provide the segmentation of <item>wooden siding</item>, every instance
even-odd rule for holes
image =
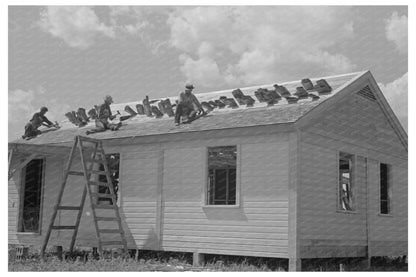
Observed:
[[[119,202],[127,236],[129,248],[176,251],[238,255],[280,257],[288,257],[288,231],[289,133],[283,133],[278,135],[229,137],[214,139],[200,139],[154,144],[112,146],[106,149],[106,153],[121,153],[120,189],[121,197]],[[238,175],[240,199],[239,205],[232,207],[204,206],[204,191],[206,184],[206,147],[215,145],[238,145]],[[43,215],[43,235],[46,230],[62,176],[62,169],[67,157],[63,157],[59,160],[47,160],[47,179],[45,185],[45,201]],[[76,246],[94,246],[96,242],[89,202],[87,201],[81,222]],[[79,177],[71,177],[67,185],[69,189],[65,194],[64,201],[66,205],[79,203],[79,196],[82,191],[83,180]],[[59,232],[53,231],[50,245],[63,245],[66,249],[69,244],[70,232],[63,231]],[[71,215],[61,213],[57,220],[61,224],[71,224]],[[42,234],[35,239],[32,244],[41,245],[43,238]],[[80,163],[74,160],[75,168],[80,168]],[[23,239],[19,237],[19,243],[24,243]]]
[[[377,102],[367,99],[355,94],[346,97],[336,104],[321,112],[320,116],[316,118],[310,126],[303,130],[348,143],[355,144],[362,147],[383,153],[393,157],[403,158],[407,157],[407,152],[396,133],[386,118],[385,115]]]
[[[19,243],[18,239],[16,235],[18,228],[18,222],[20,199],[20,193],[21,172],[16,172],[13,176],[8,182],[8,244],[17,244]],[[14,155],[11,165],[11,169],[15,168],[24,157],[18,155]]]
[[[159,248],[159,238],[157,222],[157,199],[159,151],[141,147],[134,149],[120,149],[122,162],[120,175],[121,177],[120,182],[122,202],[120,211],[124,219],[126,224],[124,228],[127,235],[129,248],[134,248],[156,250]]]
[[[12,203],[12,207],[9,206],[9,243],[15,244],[38,245],[42,244],[43,238],[42,234],[44,234],[50,219],[51,208],[54,204],[54,197],[51,197],[51,193],[55,193],[55,188],[58,187],[62,176],[62,163],[60,159],[55,156],[46,156],[45,159],[44,176],[42,196],[41,227],[41,233],[25,233],[17,232],[17,228],[19,217],[19,212],[21,180],[21,172],[16,172],[15,176],[9,181],[9,204]],[[56,234],[53,239],[57,238]]]
[[[276,137],[231,138],[224,140],[199,141],[185,147],[178,147],[174,149],[166,149],[164,153],[163,212],[163,232],[162,249],[169,251],[181,251],[205,253],[256,256],[287,257],[288,241],[288,136],[284,134]],[[239,206],[233,207],[218,207],[204,205],[204,191],[206,171],[206,145],[240,145],[238,154],[240,162],[239,176],[241,197]]]
[[[384,161],[369,159],[369,176],[370,184],[369,191],[369,219],[370,225],[369,234],[370,242],[369,242],[371,254],[375,256],[385,255],[385,253],[392,255],[407,254],[408,228],[408,204],[407,172],[407,168],[403,168],[393,164],[391,166],[391,182],[389,183],[391,187],[391,213],[388,215],[380,215],[380,190],[379,167],[379,163]]]
[[[301,257],[306,258],[321,257],[362,256],[366,254],[365,249],[369,240],[370,255],[385,255],[406,254],[407,250],[407,152],[385,118],[383,113],[376,102],[361,97],[357,95],[352,95],[327,110],[318,118],[306,128],[302,130],[299,156],[300,190],[298,197],[300,204],[299,218],[300,228]],[[355,210],[352,212],[337,211],[338,155],[340,151],[355,155],[355,165],[353,189]],[[393,211],[391,216],[379,216],[379,176],[378,161],[390,164],[393,170],[392,175],[392,207]],[[397,246],[392,247],[388,246],[383,247],[383,242],[397,242]]]

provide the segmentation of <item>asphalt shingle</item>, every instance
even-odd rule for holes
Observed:
[[[138,115],[126,121],[123,121],[124,125],[117,131],[108,131],[90,135],[90,137],[102,139],[111,139],[155,135],[223,129],[265,125],[269,125],[294,122],[304,115],[312,109],[337,93],[342,86],[363,73],[361,72],[343,75],[326,77],[324,78],[332,88],[331,94],[320,95],[319,100],[314,100],[310,97],[303,99],[291,104],[284,98],[276,104],[272,106],[268,106],[265,102],[260,103],[254,95],[254,93],[258,88],[273,89],[273,85],[267,85],[240,89],[244,94],[252,97],[256,101],[253,107],[248,107],[241,105],[237,108],[231,108],[215,109],[206,116],[198,119],[189,124],[183,124],[179,126],[175,126],[173,118],[166,115],[160,118],[148,117],[145,115]],[[52,144],[73,141],[74,136],[79,135],[85,135],[86,131],[94,127],[93,121],[86,126],[79,128],[68,122],[63,122],[60,130],[45,133],[31,140],[25,140],[21,139],[13,141],[13,143],[32,144]],[[234,98],[232,94],[233,89],[221,91],[197,94],[196,95],[200,102],[218,99],[221,95],[230,98]],[[121,115],[129,115],[124,111],[124,107],[128,105],[134,109],[141,102],[137,102],[114,104],[111,107],[114,112],[120,111]],[[285,86],[293,96],[296,91],[296,87],[302,86],[300,81],[278,84]],[[168,97],[174,104],[177,97]],[[310,79],[315,83],[321,78]],[[318,95],[316,91],[309,92],[313,94]],[[152,105],[157,105],[157,102]]]

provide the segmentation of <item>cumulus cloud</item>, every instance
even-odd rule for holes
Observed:
[[[113,37],[115,36],[114,27],[108,26],[101,22],[92,7],[81,6],[50,6],[41,12],[41,16],[39,24],[42,30],[65,41],[69,46],[82,49],[86,49],[93,44],[98,36]]]
[[[102,8],[98,14],[98,8],[83,6],[51,6],[43,10],[40,15],[40,19],[38,23],[42,30],[64,41],[71,47],[82,49],[86,49],[93,45],[100,36],[114,39],[125,35],[132,36],[138,36],[144,44],[155,53],[163,46],[166,45],[165,38],[161,39],[156,25],[160,26],[159,22],[161,17],[166,18],[169,9],[163,7],[123,6],[113,6]]]
[[[30,120],[33,115],[33,113],[39,110],[41,106],[47,106],[49,109],[47,116],[51,121],[60,121],[64,119],[64,111],[69,111],[70,109],[69,105],[60,101],[61,100],[46,96],[47,92],[41,85],[37,90],[24,90],[18,89],[9,91],[8,98],[8,139],[13,140],[20,137],[24,132],[24,125]]]
[[[187,77],[188,82],[193,82],[197,81],[199,85],[208,86],[215,84],[221,84],[223,80],[220,74],[220,71],[216,62],[212,59],[208,57],[203,57],[195,60],[190,57],[186,55],[182,55],[180,59],[182,60],[183,64],[181,70]]]
[[[398,118],[402,125],[407,131],[408,127],[408,73],[406,73],[401,77],[392,82],[385,85],[383,84],[379,84],[380,88],[385,96],[389,104]]]
[[[386,27],[385,25],[386,35],[387,39],[395,44],[397,49],[401,53],[407,53],[408,41],[408,19],[406,15],[399,16],[397,12],[394,12],[389,19],[386,20]]]
[[[328,49],[340,41],[352,38],[354,34],[354,30],[352,22],[342,19],[348,18],[351,11],[345,7],[292,7],[273,6],[269,7],[180,7],[170,14],[167,22],[171,30],[170,45],[191,57],[182,61],[184,65],[190,66],[189,59],[206,62],[192,63],[193,68],[184,72],[187,78],[195,77],[194,71],[203,71],[207,74],[201,74],[197,81],[206,83],[205,76],[220,76],[223,82],[231,85],[261,83],[276,81],[279,76],[285,78],[288,66],[301,64],[308,68],[313,68],[321,74],[332,74],[345,72],[354,69],[352,62],[345,56],[340,53],[331,53]]]
[[[140,9],[140,7],[120,6],[110,6],[109,11],[111,26],[119,31],[119,32],[126,33],[130,35],[137,35],[141,31],[145,29],[150,23],[145,19],[146,11],[150,11],[147,9]]]

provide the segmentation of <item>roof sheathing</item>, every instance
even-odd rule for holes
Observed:
[[[254,94],[258,88],[273,89],[273,85],[267,85],[244,88],[240,88],[244,94],[252,97],[256,101],[253,107],[240,106],[234,109],[231,108],[215,109],[206,116],[194,121],[190,124],[185,124],[178,126],[174,125],[173,118],[166,115],[160,118],[148,117],[145,115],[138,115],[122,123],[126,124],[117,131],[108,131],[89,135],[92,137],[102,139],[113,139],[129,137],[169,134],[210,130],[224,129],[276,124],[294,122],[309,111],[337,93],[339,89],[345,87],[345,84],[362,74],[361,72],[342,75],[326,77],[324,78],[332,88],[331,94],[321,95],[319,100],[313,101],[309,98],[300,100],[296,103],[290,104],[284,99],[272,106],[267,106],[267,103],[258,101]],[[81,128],[76,127],[71,124],[63,124],[63,128],[57,131],[45,133],[35,138],[28,141],[20,139],[13,142],[28,144],[40,144],[59,143],[72,141],[74,136],[79,135],[85,135],[86,130],[93,128],[94,123],[93,121]],[[200,102],[217,99],[221,96],[234,99],[232,93],[233,89],[221,91],[195,94]],[[122,115],[127,115],[123,108],[128,105],[134,109],[136,104],[141,104],[141,101],[110,105],[113,112],[119,110]],[[300,80],[294,82],[282,83],[292,94],[296,91],[296,87],[301,86]],[[173,97],[167,97],[174,103],[178,96]],[[312,78],[313,82],[322,78]]]

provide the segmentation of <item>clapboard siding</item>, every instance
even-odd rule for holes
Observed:
[[[288,152],[287,148],[288,140],[287,135],[281,135],[273,139],[269,137],[248,139],[244,138],[243,144],[240,139],[215,140],[185,145],[181,148],[168,149],[164,150],[164,171],[163,194],[164,203],[163,216],[163,234],[162,249],[169,251],[185,251],[192,252],[197,249],[200,253],[208,253],[250,255],[280,257],[287,257],[288,237],[287,227],[288,221]],[[206,153],[208,145],[239,145],[239,154],[240,206],[234,207],[216,207],[204,206],[204,192],[206,168]]]
[[[138,147],[136,149],[128,148],[122,148],[118,150],[122,152],[121,159],[120,183],[122,199],[122,203],[120,211],[125,221],[124,229],[128,240],[128,246],[131,248],[137,248],[153,250],[158,250],[159,236],[157,229],[157,203],[158,165],[159,151],[156,147],[152,147],[145,149]]]
[[[377,102],[368,100],[356,95],[352,95],[345,98],[340,102],[323,111],[321,116],[305,130],[342,141],[356,144],[366,148],[378,151],[387,155],[402,157],[407,157],[407,151],[399,139],[398,135],[391,126],[382,110]]]
[[[231,254],[278,257],[287,257],[288,247],[288,199],[289,165],[288,134],[284,133],[279,135],[233,137],[211,140],[204,138],[184,142],[140,145],[112,146],[106,153],[121,153],[120,192],[120,208],[129,248],[175,251],[198,251],[204,253]],[[207,147],[217,145],[238,145],[239,153],[238,161],[239,205],[234,207],[212,207],[204,205],[204,188],[206,184],[206,157]],[[47,179],[45,186],[45,200],[43,216],[42,234],[45,233],[63,174],[63,164],[67,157],[63,157],[59,160],[48,160]],[[95,246],[96,241],[89,200],[87,201],[81,222],[77,243],[78,246]],[[79,200],[83,187],[83,179],[79,177],[70,177],[64,199],[65,205],[75,205]],[[69,245],[71,231],[53,232],[50,244]],[[61,212],[57,219],[57,224],[69,224],[75,217],[68,212]],[[78,155],[74,161],[73,170],[82,170]],[[34,244],[41,244],[44,236],[40,235]]]
[[[8,244],[17,244],[19,243],[18,239],[16,235],[18,222],[19,206],[19,202],[20,176],[20,172],[16,172],[12,178],[8,182]],[[14,162],[12,162],[11,167],[12,168],[16,166],[18,162],[18,159],[14,159]]]
[[[334,105],[323,112],[321,116],[302,130],[299,157],[299,171],[300,181],[299,202],[301,256],[306,258],[324,256],[329,255],[324,253],[325,249],[333,256],[352,255],[363,255],[365,247],[369,244],[370,255],[393,255],[399,253],[405,254],[403,241],[407,241],[407,152],[377,103],[372,101],[364,100],[357,96],[353,95],[343,99],[342,103]],[[337,187],[338,181],[337,168],[338,160],[337,156],[340,151],[355,155],[355,165],[353,189],[355,210],[351,213],[337,212]],[[379,161],[392,165],[392,216],[379,216]],[[385,247],[379,241],[397,241],[397,246],[391,248]],[[345,244],[356,247],[351,249],[345,249]]]
[[[18,229],[19,212],[20,202],[21,177],[21,171],[19,171],[14,174],[10,180],[8,180],[8,240],[9,244],[18,244],[19,240],[16,234]],[[10,166],[11,169],[15,168],[17,165],[25,159],[25,157],[21,155],[15,154],[15,155]]]
[[[387,215],[380,215],[380,200],[379,166],[380,161],[369,158],[369,179],[370,183],[369,194],[369,220],[370,224],[369,233],[370,240],[369,244],[371,253],[375,255],[400,255],[407,254],[408,228],[408,214],[407,169],[391,164],[391,177],[392,179],[390,183],[391,187],[391,214]]]
[[[299,234],[301,246],[301,257],[315,257],[313,253],[313,247],[309,246],[305,248],[304,242],[310,240],[336,241],[340,243],[359,241],[366,241],[365,194],[365,168],[362,170],[362,159],[355,158],[356,167],[354,183],[354,213],[348,213],[337,211],[337,185],[338,181],[337,168],[337,151],[329,147],[312,145],[301,141],[300,146],[298,199],[300,208],[298,212],[300,227]],[[331,249],[335,247],[335,250],[330,251],[332,256],[346,255],[345,251],[334,251],[337,249],[332,241]],[[316,251],[320,251],[317,247]]]

